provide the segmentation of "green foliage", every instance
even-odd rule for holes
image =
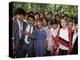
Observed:
[[[14,2],[13,5],[13,14],[15,9],[21,7],[19,8],[23,8],[26,12],[31,11],[37,12],[35,11],[37,11],[45,13],[49,11],[52,11],[54,13],[52,14],[57,14],[62,15],[67,14],[69,16],[77,16],[78,14],[78,6],[76,5],[69,5],[55,4],[48,4],[36,3],[22,2]]]

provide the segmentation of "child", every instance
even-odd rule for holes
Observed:
[[[59,30],[58,25],[58,21],[55,19],[53,19],[51,23],[52,27],[51,31],[53,39],[52,37],[53,41],[52,39],[53,51],[52,55],[56,55],[57,53],[57,49],[58,45],[57,45],[58,33]]]
[[[36,45],[37,43],[36,48],[36,56],[44,56],[45,54],[45,44],[46,36],[46,32],[43,30],[42,21],[38,20],[40,21],[37,21],[38,27],[38,32],[36,38],[37,36],[37,38]]]
[[[48,15],[46,16],[48,21],[52,19],[53,18],[53,14],[52,11],[50,11],[46,14]]]
[[[47,29],[47,25],[48,21],[47,18],[44,17],[42,20],[43,28],[45,31]]]
[[[51,21],[52,23],[51,19],[49,22],[48,20],[48,25],[46,31],[47,37],[46,42],[46,47],[47,45],[46,49],[47,48],[46,52],[48,56],[50,56],[52,52],[52,40],[51,27]]]
[[[73,21],[73,32],[72,45],[72,54],[78,54],[78,20],[76,19],[74,20]]]
[[[47,35],[47,38],[45,43],[46,49],[46,55],[50,56],[51,55],[52,47],[52,41],[51,28],[51,24],[50,26],[51,20],[48,21],[46,18],[43,18],[42,22],[43,24],[43,30],[45,30]]]
[[[60,22],[62,27],[59,32],[59,41],[58,39],[59,47],[59,54],[62,55],[66,55],[71,53],[72,47],[72,29],[68,28],[67,21],[66,19],[62,19]]]
[[[68,27],[72,29],[73,25],[73,23],[71,19],[69,22],[68,20]]]

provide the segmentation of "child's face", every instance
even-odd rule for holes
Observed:
[[[68,27],[72,28],[73,27],[73,23],[72,22],[68,22]]]
[[[25,18],[27,20],[28,15],[26,15]]]
[[[62,18],[61,23],[62,28],[65,28],[67,25],[67,21],[63,19]]]
[[[40,14],[40,18],[42,19],[44,17],[43,14]]]
[[[39,21],[37,23],[39,29],[40,29],[44,26],[42,26],[42,22],[40,21]]]
[[[30,17],[28,19],[28,24],[30,24],[32,26],[34,23],[34,19]]]
[[[52,17],[51,13],[50,15],[49,13],[47,16],[47,19],[51,19]]]
[[[73,23],[73,30],[78,31],[78,24]]]
[[[56,20],[60,21],[58,20],[60,20],[59,16],[56,16]]]
[[[48,28],[51,28],[52,27],[48,21]]]
[[[44,18],[42,22],[45,27],[47,24],[47,22]]]
[[[67,17],[66,16],[63,18],[67,20]]]
[[[57,24],[53,24],[52,27],[54,29],[55,29],[59,26]]]
[[[39,15],[37,15],[39,14],[35,15],[35,20],[38,20],[39,19]]]

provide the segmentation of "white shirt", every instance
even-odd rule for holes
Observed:
[[[23,22],[21,27],[20,22],[21,21],[17,20],[19,28],[19,35],[21,39],[21,31],[23,31]]]
[[[68,28],[65,29],[61,28],[60,31],[59,36],[64,39],[64,40],[69,41],[68,32]],[[68,50],[68,47],[65,46],[60,43],[59,44],[59,48],[64,50]]]
[[[78,33],[76,32],[74,32],[72,40],[72,48],[74,44],[78,35]]]
[[[58,32],[59,28],[53,29],[52,27],[51,29],[51,33],[53,37],[56,37]]]
[[[23,21],[28,24],[27,20],[25,18]]]
[[[25,41],[28,45],[29,44],[28,39],[28,35],[25,35]],[[29,32],[30,28],[30,27],[29,23],[25,30],[27,32]],[[30,33],[34,32],[33,31],[33,26],[31,26],[31,30]]]

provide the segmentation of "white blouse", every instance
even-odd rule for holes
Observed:
[[[68,32],[68,28],[65,29],[61,28],[60,30],[59,37],[63,38],[64,40],[69,41]],[[60,43],[59,44],[59,48],[64,50],[68,50],[68,47],[65,46]]]

